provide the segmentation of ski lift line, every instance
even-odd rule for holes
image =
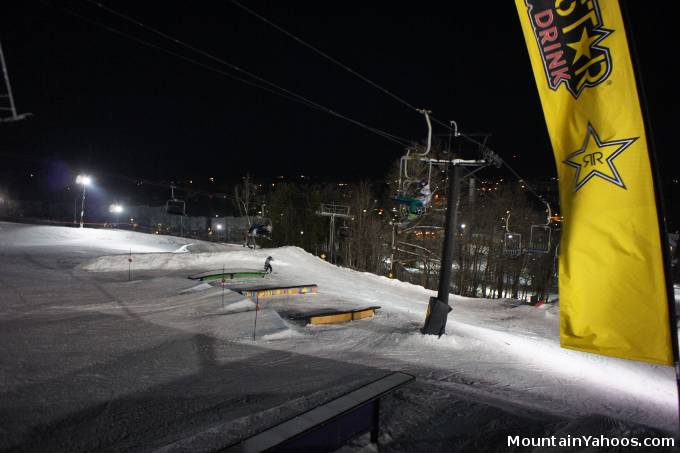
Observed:
[[[335,112],[320,105],[314,103],[301,96],[297,98],[256,83],[239,77],[169,50],[125,33],[99,22],[92,20],[72,11],[64,9],[66,12],[87,22],[101,27],[111,32],[135,41],[146,46],[153,48],[194,64],[232,79],[263,90],[282,97],[291,101],[300,103],[310,108],[318,110],[346,120],[360,127],[362,127],[374,133],[403,146],[410,143],[408,140],[364,124]]]
[[[149,26],[136,19],[116,11],[94,0],[84,0],[144,29],[191,50],[230,68],[235,71],[243,74],[287,94],[287,97],[271,89],[204,64],[161,47],[132,36],[106,25],[89,19],[77,13],[67,10],[70,14],[107,29],[112,32],[165,52],[236,80],[281,96],[287,99],[295,101],[345,120],[377,134],[402,146],[407,145],[410,141],[374,127],[370,126],[348,117],[292,91],[285,88],[211,54]]]
[[[289,32],[256,12],[235,0],[230,0],[233,4],[255,17],[266,23],[301,44],[349,72],[399,102],[415,111],[423,113],[417,107],[383,87],[334,58],[290,32]],[[448,125],[432,116],[432,120],[453,132],[456,137],[462,136],[470,141],[479,145],[484,149],[490,149],[480,142],[458,131],[458,125],[453,121]],[[495,153],[498,157],[500,162],[508,168],[516,178],[525,182],[526,186],[532,194],[545,204],[547,203],[520,175],[504,160]],[[428,114],[428,123],[431,120]],[[451,127],[455,124],[455,128]]]
[[[305,103],[266,87],[236,76],[193,59],[164,48],[116,29],[98,21],[93,20],[67,9],[62,8],[63,11],[69,14],[93,25],[101,27],[110,32],[129,39],[146,46],[160,51],[176,57],[206,69],[252,86],[258,88],[265,90],[296,102]]]
[[[347,71],[406,106],[417,112],[422,112],[417,107],[383,87],[374,82],[331,56],[284,29],[251,9],[246,7],[235,0],[230,0],[233,4],[283,33],[297,42],[312,50]],[[484,144],[458,131],[458,125],[453,121],[448,125],[432,116],[432,120],[453,132],[456,137],[462,136],[468,140],[479,145],[483,148],[494,152]],[[545,204],[547,203],[510,165],[498,155],[494,153],[503,165],[518,179],[524,181],[526,186],[532,194]],[[428,115],[428,124],[430,119]],[[455,129],[451,126],[455,125]]]
[[[103,27],[114,33],[127,37],[143,44],[165,52],[208,69],[222,74],[233,79],[278,95],[290,100],[301,103],[340,118],[344,119],[379,135],[403,146],[410,141],[351,119],[329,109],[257,76],[228,63],[208,53],[146,25],[135,19],[118,12],[93,0],[85,0],[135,24],[217,61],[229,66],[254,78],[262,81],[292,95],[295,99],[270,89],[201,63],[197,61],[131,36],[100,23],[88,19],[78,14],[69,11],[69,13],[87,21]],[[420,113],[422,111],[404,100],[319,51],[320,53],[382,91]],[[481,146],[485,149],[491,150],[480,142],[467,135],[460,133],[456,122],[451,120],[451,125],[446,124],[436,118],[432,117],[435,122],[454,132],[454,136],[462,136],[468,140]],[[544,199],[506,162],[496,154],[501,163],[505,165],[517,179],[524,181],[528,190],[542,202],[546,203]],[[289,33],[277,26],[283,33]],[[427,115],[428,125],[431,117]],[[246,8],[232,0],[238,6]],[[251,9],[247,11],[257,15]],[[317,51],[313,46],[307,46]],[[268,21],[260,16],[262,20]],[[296,40],[302,41],[295,37]]]
[[[501,163],[519,180],[523,182],[528,190],[543,203],[547,205],[547,201],[532,188],[530,184],[527,183],[525,179],[520,176],[504,159],[485,144],[465,134],[458,132],[456,127],[456,133],[470,142],[479,146],[483,149],[492,152]],[[433,120],[443,126],[451,129],[451,127],[433,117]]]
[[[486,168],[486,164],[485,166],[479,166],[477,169],[469,171],[469,172],[462,177],[462,179],[470,178],[473,179],[477,179],[475,178],[474,178],[474,174]]]
[[[407,106],[413,110],[418,111],[419,109],[385,88],[381,86],[324,52],[291,33],[252,10],[253,9],[248,8],[235,0],[230,0],[233,4],[250,14],[271,26],[304,46],[312,50],[347,71],[401,103]]]
[[[432,116],[431,120],[443,126],[453,133],[454,136],[458,137],[462,137],[474,144],[478,145],[482,151],[486,151],[492,154],[494,159],[496,160],[506,167],[518,180],[522,181],[530,192],[544,204],[548,204],[546,200],[533,189],[530,184],[527,183],[525,179],[520,176],[501,156],[496,153],[484,143],[477,140],[470,136],[463,133],[458,130],[458,126],[455,121],[451,121],[451,126],[445,123]]]

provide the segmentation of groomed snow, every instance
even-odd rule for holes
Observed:
[[[118,231],[20,225],[0,223],[0,284],[0,399],[6,402],[0,410],[1,449],[16,445],[39,450],[46,445],[60,451],[84,451],[96,444],[129,448],[150,437],[152,447],[166,451],[207,450],[225,445],[393,369],[415,374],[417,381],[386,401],[381,442],[385,451],[422,451],[490,442],[496,448],[506,441],[502,434],[539,435],[583,425],[583,420],[619,420],[604,425],[602,434],[630,431],[635,424],[669,432],[678,430],[677,397],[673,369],[578,352],[559,348],[558,306],[527,307],[510,300],[469,299],[452,295],[447,334],[441,338],[420,335],[428,298],[435,294],[421,287],[375,275],[337,267],[294,247],[255,250],[170,237]],[[231,283],[277,285],[318,284],[318,295],[282,296],[261,300],[254,341],[255,305],[233,290]],[[376,317],[341,325],[311,326],[287,318],[322,309],[356,308],[380,305]],[[186,279],[187,274],[204,270],[259,269],[270,254],[275,272],[265,278],[227,283],[226,289]],[[454,424],[474,413],[477,432],[429,429],[433,422]],[[122,417],[128,419],[112,431],[101,427]],[[54,434],[55,422],[68,426],[67,433]],[[147,403],[157,422],[142,417]],[[128,281],[128,257],[132,248],[132,281]],[[66,437],[69,449],[57,448]]]

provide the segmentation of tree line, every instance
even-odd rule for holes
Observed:
[[[399,184],[398,165],[384,182],[373,182],[318,184],[282,182],[263,193],[254,186],[245,191],[242,183],[236,194],[249,192],[252,198],[243,214],[261,213],[271,220],[273,228],[271,238],[259,238],[259,245],[264,247],[297,246],[342,266],[399,279],[433,289],[438,285],[441,251],[443,244],[448,175],[445,169],[414,165],[409,176],[415,180],[427,177],[432,193],[431,202],[417,219],[406,220],[409,207],[394,203],[395,194],[410,184]],[[545,206],[529,193],[525,182],[501,178],[492,180],[471,176],[464,178],[458,206],[458,224],[454,229],[456,247],[452,277],[452,291],[462,296],[545,300],[551,292],[556,293],[556,258],[559,241],[559,216],[554,214],[550,222]],[[336,218],[332,243],[329,217],[320,215],[321,204],[333,204],[349,207],[349,218]],[[548,193],[556,194],[556,183],[543,184]],[[245,206],[241,194],[240,205]]]

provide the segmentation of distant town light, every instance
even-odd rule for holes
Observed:
[[[223,226],[222,224],[217,224],[216,226],[217,230],[222,230]]]

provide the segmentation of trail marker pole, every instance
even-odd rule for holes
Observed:
[[[256,333],[257,317],[259,309],[259,301],[257,293],[257,291],[253,291],[255,292],[255,305],[256,303],[255,314],[254,324],[253,335],[253,341],[257,340],[256,339]]]
[[[223,264],[223,269],[221,281],[222,291],[222,306],[223,310],[225,308],[224,301],[225,283],[226,285],[225,274],[225,268]]]
[[[131,281],[131,269],[132,257],[131,248],[129,252],[128,262],[129,266],[128,267],[128,281]]]

